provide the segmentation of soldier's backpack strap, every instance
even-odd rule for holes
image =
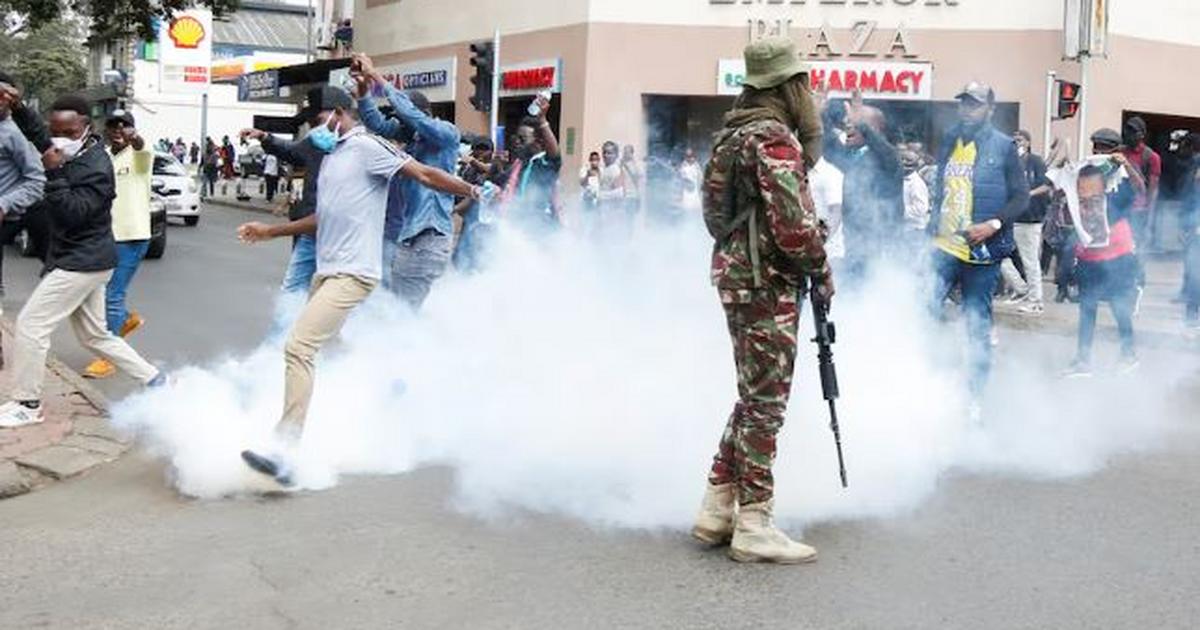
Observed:
[[[758,212],[755,204],[750,204],[745,208],[739,209],[737,181],[741,165],[741,151],[739,150],[732,161],[725,191],[725,216],[731,217],[717,240],[721,242],[729,238],[744,224],[748,224],[748,249],[751,261],[754,285],[757,288],[762,286],[759,241]],[[739,144],[744,141],[739,131],[737,140]]]
[[[758,218],[758,213],[753,205],[752,205],[749,211],[750,216],[748,221],[749,225],[748,233],[749,243],[748,242],[752,268],[754,288],[761,288],[762,284],[759,245]]]

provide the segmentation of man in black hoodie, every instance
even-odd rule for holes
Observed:
[[[46,212],[49,225],[49,239],[43,277],[17,318],[12,401],[0,406],[0,427],[7,428],[39,423],[44,420],[41,398],[42,383],[51,334],[67,318],[78,340],[90,351],[110,361],[144,385],[161,385],[166,377],[106,328],[105,288],[117,261],[110,211],[116,190],[112,165],[100,137],[92,132],[87,101],[73,95],[59,98],[52,106],[48,123],[53,146],[41,156],[47,180],[44,201],[30,212]]]

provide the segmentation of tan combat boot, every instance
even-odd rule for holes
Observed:
[[[696,518],[695,524],[692,530],[692,537],[705,544],[714,546],[728,543],[733,535],[733,524],[735,504],[734,484],[730,483],[718,485],[708,483],[706,489],[700,511]]]
[[[767,562],[783,564],[795,564],[811,562],[817,560],[817,551],[812,547],[792,540],[773,524],[773,500],[765,502],[739,506],[735,528],[729,552],[730,559],[741,562]]]

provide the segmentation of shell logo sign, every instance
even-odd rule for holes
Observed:
[[[168,35],[176,47],[184,49],[196,49],[205,38],[206,32],[202,23],[194,17],[187,15],[172,20],[168,29]]]
[[[162,93],[196,93],[208,90],[211,80],[213,27],[211,11],[199,9],[177,12],[171,19],[159,22],[159,88]]]

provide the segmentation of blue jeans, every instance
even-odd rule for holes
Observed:
[[[125,302],[128,287],[147,252],[149,247],[149,240],[116,242],[117,256],[117,265],[106,287],[106,316],[108,329],[115,335],[119,334],[128,317],[128,312]]]
[[[464,272],[478,271],[482,268],[481,251],[486,230],[489,226],[479,222],[479,203],[474,203],[464,216],[461,230],[456,248],[452,254],[452,262],[455,268]]]
[[[414,310],[419,310],[429,293],[434,282],[443,275],[451,257],[452,236],[442,234],[432,229],[427,229],[415,236],[392,245],[390,258],[385,254],[384,278],[390,277],[390,290],[411,306]]]
[[[1194,234],[1189,236],[1185,256],[1183,297],[1187,306],[1185,313],[1188,322],[1195,322],[1200,321],[1200,235]]]
[[[962,261],[940,250],[933,252],[934,276],[934,286],[930,307],[933,313],[940,314],[945,300],[954,286],[961,286],[968,337],[969,385],[971,395],[976,398],[981,397],[988,381],[992,360],[991,332],[993,319],[992,314],[992,299],[1001,275],[999,264],[973,264]]]
[[[1131,357],[1136,355],[1133,316],[1136,307],[1139,263],[1135,256],[1131,254],[1103,262],[1078,262],[1078,273],[1080,292],[1080,312],[1076,359],[1083,363],[1090,363],[1098,309],[1100,301],[1108,301],[1118,328],[1122,356]]]
[[[301,292],[306,292],[310,289],[316,268],[316,256],[315,235],[300,235],[295,241],[287,270],[281,288],[284,293]]]
[[[1056,284],[1059,292],[1067,292],[1070,286],[1076,279],[1076,268],[1077,264],[1075,250],[1078,239],[1072,227],[1064,237],[1058,248],[1058,261],[1056,265]]]

